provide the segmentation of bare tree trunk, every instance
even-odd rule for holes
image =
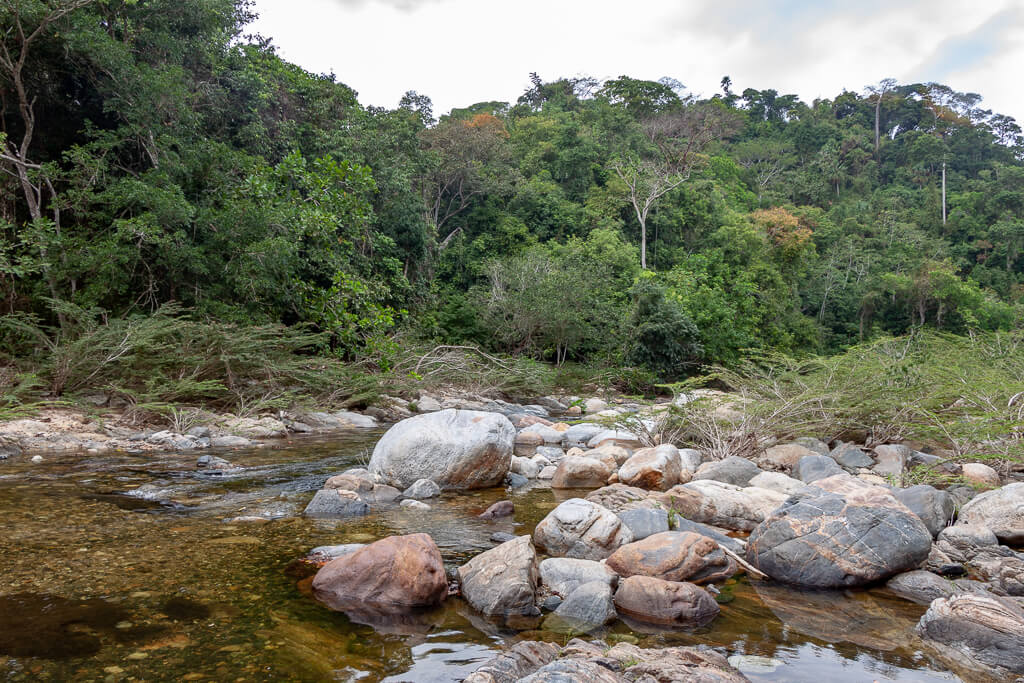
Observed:
[[[879,92],[877,96],[875,110],[874,144],[875,150],[876,162],[880,162],[880,110],[883,92]]]
[[[946,163],[944,160],[942,163],[942,224],[946,225],[947,220],[946,201]]]

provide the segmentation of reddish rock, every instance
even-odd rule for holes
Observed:
[[[349,612],[394,614],[439,604],[447,597],[448,588],[446,575],[439,549],[428,534],[419,533],[409,535],[388,537],[328,563],[316,575],[313,581],[314,596],[333,609]]]
[[[696,533],[668,531],[654,534],[641,540],[619,547],[606,561],[606,565],[621,576],[645,575],[675,582],[688,581],[699,584],[722,581],[738,573],[737,565],[714,540]]]
[[[479,515],[480,518],[485,519],[492,519],[504,517],[512,515],[514,512],[514,504],[508,500],[502,500],[493,504],[483,513]]]
[[[636,575],[622,579],[614,597],[615,607],[620,615],[640,621],[664,625],[698,625],[708,622],[721,611],[712,595],[702,588],[691,583],[672,582],[652,577]]]
[[[555,474],[552,480],[552,487],[557,489],[576,488],[591,488],[600,487],[605,485],[613,470],[608,464],[589,457],[565,457],[558,463]]]

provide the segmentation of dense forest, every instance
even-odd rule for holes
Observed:
[[[371,357],[384,366],[406,339],[466,345],[540,360],[639,367],[661,379],[680,378],[707,364],[732,364],[751,350],[828,354],[871,338],[926,326],[955,333],[1019,326],[1024,283],[1024,137],[1014,119],[983,109],[981,97],[933,83],[881,83],[809,103],[769,88],[735,92],[727,76],[714,96],[691,95],[680,81],[529,77],[533,85],[514,102],[481,102],[440,115],[427,96],[410,90],[394,110],[366,106],[334,75],[313,75],[279,58],[269,40],[245,35],[252,8],[241,0],[8,0],[0,6],[0,299],[6,319],[42,325],[53,336],[178,305],[193,318],[250,326],[277,323],[324,332],[320,352],[351,360]],[[9,326],[0,351],[13,358],[37,342]]]

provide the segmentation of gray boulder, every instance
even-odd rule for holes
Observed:
[[[573,425],[563,433],[563,443],[566,448],[579,447],[585,447],[588,442],[595,436],[600,433],[606,431],[605,427],[601,425],[592,423],[581,423]]]
[[[746,546],[745,541],[727,535],[721,530],[712,526],[677,516],[672,519],[672,529],[676,531],[696,533],[705,536],[714,540],[720,545],[738,554],[742,555],[745,551]]]
[[[936,542],[936,547],[944,553],[954,562],[965,563],[971,562],[981,551],[998,547],[999,543],[997,538],[992,530],[982,525],[963,523],[941,529]]]
[[[541,467],[538,463],[529,458],[517,456],[513,456],[510,465],[510,471],[523,476],[529,479],[535,479],[539,474]]]
[[[875,463],[873,459],[864,452],[861,448],[854,444],[846,443],[841,443],[830,452],[829,456],[834,459],[837,463],[843,467],[852,469],[857,468],[865,468],[872,467]]]
[[[828,455],[830,452],[828,445],[823,441],[817,438],[811,437],[800,437],[795,439],[795,443],[803,446],[821,455]]]
[[[508,472],[515,440],[515,430],[507,418],[500,414],[463,410],[448,409],[405,419],[391,427],[374,448],[368,469],[392,485],[404,490],[420,479],[430,478],[443,490],[463,490],[492,487],[500,484]]]
[[[772,490],[784,494],[788,496],[806,487],[805,483],[779,472],[768,472],[767,471],[759,474],[750,480],[750,486]]]
[[[441,492],[440,488],[432,479],[419,479],[406,489],[402,494],[404,498],[408,499],[421,500],[428,499],[440,496]]]
[[[684,472],[695,473],[703,462],[703,455],[699,450],[690,448],[679,449],[681,469]]]
[[[896,575],[887,581],[885,585],[887,589],[903,598],[918,604],[929,605],[936,599],[949,597],[956,594],[971,592],[966,586],[971,584],[960,584],[941,577],[929,571],[916,570]],[[972,592],[984,591],[980,584],[975,584],[979,587]]]
[[[551,556],[598,560],[606,558],[620,546],[632,542],[632,533],[614,513],[592,502],[574,497],[562,503],[549,513],[534,529],[534,543]]]
[[[541,667],[549,663],[557,656],[559,649],[556,644],[533,641],[522,641],[501,652],[483,664],[467,677],[463,679],[463,683],[513,683],[531,674]]]
[[[843,470],[837,462],[830,457],[819,455],[803,456],[793,468],[793,477],[805,483],[810,483],[836,475],[843,473]]]
[[[529,536],[522,536],[479,554],[458,569],[463,596],[472,607],[485,615],[504,617],[518,615],[532,616],[539,614],[535,604],[538,574],[536,553]]]
[[[931,533],[919,518],[883,488],[874,486],[852,487],[844,493],[827,492],[815,486],[795,494],[754,529],[748,540],[747,561],[776,580],[801,586],[828,588],[865,585],[917,567],[928,557],[932,542]]]
[[[302,513],[307,517],[316,518],[341,518],[367,515],[371,509],[355,492],[342,489],[323,489],[318,491]]]
[[[966,523],[982,525],[991,529],[1000,541],[1012,545],[1024,545],[1024,482],[1017,482],[979,494],[968,502],[961,508],[958,518],[958,523]]]
[[[594,581],[581,585],[569,594],[544,622],[544,629],[563,632],[586,633],[602,627],[615,619],[617,615],[614,606],[612,588],[605,581]]]
[[[898,478],[902,477],[913,452],[909,447],[898,444],[891,445],[878,445],[873,448],[875,455],[876,463],[873,468],[874,472],[882,476]]]
[[[564,598],[576,590],[579,586],[597,581],[602,582],[613,588],[617,585],[619,576],[605,564],[597,561],[571,558],[550,558],[542,561],[539,566],[540,583],[551,592]]]
[[[992,596],[965,594],[935,600],[918,623],[917,631],[926,642],[932,645],[941,657],[961,667],[966,664],[969,668],[1000,676],[1024,675],[1024,609],[1010,600]]]
[[[658,533],[669,531],[668,512],[660,508],[654,508],[636,507],[617,513],[620,520],[632,533],[634,540],[637,541]]]
[[[693,476],[693,480],[712,480],[743,487],[749,485],[750,480],[762,472],[761,468],[749,460],[736,456],[730,456],[722,460],[707,462],[700,465]]]
[[[954,503],[952,497],[944,491],[938,490],[931,486],[922,484],[895,491],[895,497],[919,517],[935,538],[945,528],[952,518],[954,511]]]
[[[735,531],[750,531],[786,500],[786,495],[775,491],[754,487],[741,487],[713,480],[696,480],[674,487],[667,492],[651,496],[666,508],[686,519]]]

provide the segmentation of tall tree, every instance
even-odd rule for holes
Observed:
[[[645,144],[641,149],[622,155],[611,163],[612,170],[626,186],[628,197],[639,224],[641,236],[641,268],[647,269],[647,223],[650,212],[662,197],[688,180],[693,170],[705,161],[704,151],[710,144],[736,128],[739,122],[732,112],[716,103],[699,103],[674,111],[670,111],[643,121],[642,127]]]

